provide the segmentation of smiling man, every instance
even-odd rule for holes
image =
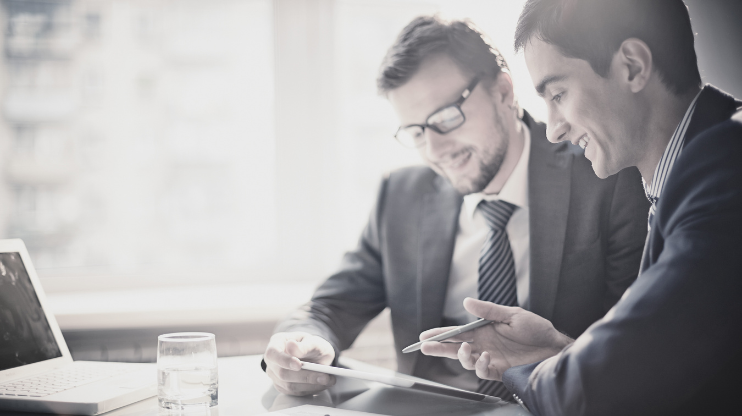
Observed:
[[[568,141],[582,146],[597,176],[607,178],[628,167],[638,166],[650,204],[649,229],[639,277],[609,313],[574,341],[558,332],[546,319],[518,308],[490,304],[471,299],[465,301],[467,311],[495,322],[458,338],[462,346],[430,343],[423,348],[424,353],[457,359],[484,379],[502,380],[537,415],[677,415],[738,414],[742,367],[742,131],[742,103],[710,85],[701,86],[688,10],[682,0],[528,0],[519,20],[515,48],[523,48],[534,86],[547,103],[549,113],[547,136],[552,143]],[[444,330],[436,328],[421,335],[425,339]]]
[[[466,296],[521,307],[551,320],[563,332],[575,337],[607,312],[636,277],[646,232],[644,213],[648,207],[637,170],[631,168],[603,181],[595,177],[580,148],[566,143],[554,145],[547,141],[545,127],[519,108],[503,56],[472,25],[461,21],[446,22],[436,17],[419,17],[404,28],[382,64],[377,86],[393,107],[401,123],[395,138],[412,151],[418,151],[426,165],[393,171],[382,182],[375,207],[357,249],[346,255],[338,272],[320,286],[309,303],[279,325],[265,353],[266,370],[279,391],[290,394],[312,394],[334,383],[327,375],[300,370],[299,359],[329,364],[349,347],[366,324],[386,307],[390,307],[399,371],[473,391],[500,396],[507,392],[500,382],[482,381],[455,361],[414,354],[401,354],[403,348],[416,342],[420,331],[443,325],[459,325],[475,320],[461,305]]]

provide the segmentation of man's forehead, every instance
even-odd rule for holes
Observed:
[[[407,83],[422,82],[433,82],[437,84],[442,84],[441,87],[451,84],[458,84],[465,81],[470,77],[465,76],[465,71],[451,58],[445,54],[437,54],[423,60],[417,70]]]
[[[563,55],[556,46],[547,43],[538,39],[532,38],[524,48],[524,53],[526,64],[538,94],[543,95],[545,89],[552,83],[566,80],[574,75],[579,69],[579,62],[580,60]]]
[[[429,116],[429,112],[455,100],[470,80],[463,71],[452,59],[445,55],[437,55],[423,61],[413,76],[403,85],[389,92],[387,96],[394,107],[400,110],[404,110],[402,116],[405,118],[410,117],[417,118]]]

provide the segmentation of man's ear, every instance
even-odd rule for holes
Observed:
[[[511,78],[508,72],[502,71],[497,76],[497,78],[490,83],[489,88],[490,96],[499,101],[499,104],[504,104],[508,106],[512,106],[515,105],[513,83]]]
[[[623,82],[627,83],[632,92],[637,93],[645,88],[651,77],[653,69],[653,58],[651,50],[645,42],[636,38],[630,38],[621,43],[613,63],[616,67],[611,70],[618,70],[617,74]]]

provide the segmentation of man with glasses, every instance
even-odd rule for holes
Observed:
[[[394,137],[404,145],[417,150],[427,166],[392,171],[382,182],[376,204],[356,250],[346,254],[339,271],[318,288],[311,301],[278,326],[265,354],[265,369],[279,391],[289,394],[312,394],[334,383],[332,376],[300,370],[299,359],[330,365],[350,345],[368,322],[386,308],[390,307],[399,371],[468,390],[507,398],[501,382],[480,381],[472,371],[463,370],[457,361],[425,356],[419,353],[402,354],[401,349],[418,341],[420,331],[444,325],[461,325],[476,319],[462,307],[466,296],[500,304],[524,307],[550,320],[562,332],[575,337],[607,312],[636,277],[646,233],[646,202],[637,170],[631,168],[603,181],[595,177],[580,148],[566,143],[554,145],[547,142],[544,126],[518,107],[504,59],[476,28],[464,21],[445,22],[436,17],[421,17],[412,21],[401,33],[383,61],[377,84],[381,93],[387,97],[402,123]]]

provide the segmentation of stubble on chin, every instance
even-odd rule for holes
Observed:
[[[452,182],[454,186],[460,194],[465,195],[481,192],[490,184],[500,170],[503,163],[509,147],[510,138],[499,114],[495,111],[495,126],[500,136],[500,140],[498,145],[481,153],[482,157],[479,161],[479,167],[477,176],[467,182],[461,181],[457,184]],[[471,148],[470,151],[475,152]]]
[[[502,142],[505,144],[496,149],[494,153],[487,158],[487,160],[480,161],[479,170],[480,174],[473,182],[469,193],[473,193],[482,192],[492,181],[499,172],[507,151],[507,142]]]

